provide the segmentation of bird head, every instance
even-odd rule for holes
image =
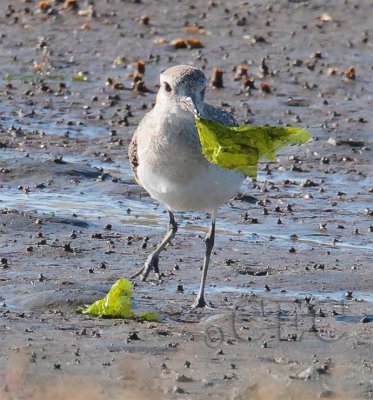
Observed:
[[[160,88],[157,95],[157,102],[170,108],[175,107],[184,111],[194,113],[195,115],[199,115],[203,106],[205,91],[208,82],[204,74],[200,69],[186,65],[180,65],[169,68],[160,74]]]

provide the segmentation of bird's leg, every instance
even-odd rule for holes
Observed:
[[[152,268],[160,281],[161,277],[159,269],[159,255],[166,246],[174,237],[177,231],[178,227],[176,222],[172,211],[168,210],[169,220],[168,230],[166,234],[160,243],[157,247],[148,257],[143,268],[141,268],[136,274],[131,277],[131,279],[135,279],[138,275],[142,281],[146,280]]]
[[[196,299],[191,308],[203,307],[207,307],[207,304],[204,297],[204,293],[207,274],[211,253],[214,246],[215,232],[215,223],[216,217],[214,211],[211,216],[211,226],[205,238],[206,248],[205,256],[202,271],[201,281],[199,291]]]

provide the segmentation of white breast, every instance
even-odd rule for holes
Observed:
[[[187,210],[194,211],[213,211],[226,202],[233,198],[245,178],[243,174],[233,170],[227,170],[209,163],[204,164],[181,163],[173,166],[174,170],[170,171],[169,167],[153,169],[145,163],[140,163],[137,173],[140,183],[148,192],[153,198],[168,206],[171,209],[177,211]],[[175,180],[175,169],[179,170],[180,178]]]

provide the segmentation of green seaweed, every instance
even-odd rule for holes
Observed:
[[[52,81],[65,81],[70,80],[80,82],[87,82],[87,78],[86,75],[82,75],[78,74],[72,76],[61,74],[49,74],[49,73],[41,75],[39,74],[23,74],[19,73],[11,74],[13,73],[8,73],[3,76],[4,81],[20,81],[29,82]]]
[[[111,318],[134,319],[132,318],[138,317],[143,320],[154,322],[159,321],[159,313],[151,311],[146,311],[138,315],[133,311],[131,298],[132,294],[133,284],[129,280],[121,278],[114,283],[106,296],[83,309],[80,307],[76,311],[93,316]]]
[[[250,177],[256,177],[259,160],[262,158],[266,158],[270,160],[275,160],[277,151],[288,144],[302,144],[311,139],[311,134],[305,128],[289,127],[257,126],[252,126],[226,127],[216,122],[196,117],[196,126],[198,131],[203,153],[208,161],[221,167],[228,169],[235,169],[245,174]]]

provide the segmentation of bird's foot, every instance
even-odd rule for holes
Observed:
[[[213,308],[212,305],[207,304],[207,303],[204,298],[204,296],[198,296],[191,307],[192,311],[193,310],[197,308],[200,308],[209,309]]]
[[[157,257],[152,257],[146,261],[145,265],[129,279],[134,279],[138,277],[139,275],[141,281],[146,281],[151,270],[154,270],[155,274],[157,277],[158,281],[162,281],[161,276],[159,269],[158,262],[158,257],[156,256]]]

